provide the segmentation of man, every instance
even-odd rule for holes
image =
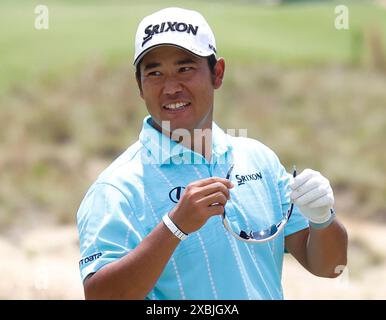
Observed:
[[[336,268],[346,264],[347,236],[343,226],[338,222],[332,209],[334,198],[329,182],[318,172],[307,169],[294,178],[288,175],[276,156],[270,149],[255,140],[227,135],[213,121],[214,90],[221,87],[225,68],[224,58],[216,58],[216,46],[213,33],[204,18],[197,12],[176,8],[167,8],[144,18],[137,29],[134,62],[139,90],[150,115],[145,118],[139,140],[131,146],[100,175],[85,196],[77,215],[81,254],[80,267],[87,299],[283,299],[281,276],[284,251],[288,251],[310,272],[321,277],[337,277]]]

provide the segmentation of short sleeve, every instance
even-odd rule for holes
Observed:
[[[100,183],[96,183],[90,188],[81,204],[77,214],[77,222],[80,245],[80,253],[81,257],[79,265],[82,281],[90,274],[96,272],[107,264],[117,260],[124,256],[137,246],[143,238],[143,234],[142,229],[125,195],[118,189],[110,184]]]
[[[287,212],[289,208],[290,204],[290,189],[289,185],[290,181],[290,174],[286,172],[285,168],[280,164],[278,184],[281,200],[282,208],[282,212]],[[301,213],[297,207],[298,206],[294,206],[292,214],[284,229],[284,235],[287,236],[309,227],[308,221]]]

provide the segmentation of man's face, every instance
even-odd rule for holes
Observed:
[[[175,47],[167,46],[163,46],[154,49],[145,55],[140,65],[141,77],[141,96],[145,101],[148,111],[152,117],[156,127],[160,129],[162,121],[170,121],[170,127],[172,131],[178,128],[183,128],[192,132],[197,128],[211,128],[213,112],[214,89],[221,86],[224,69],[224,60],[216,64],[214,76],[211,72],[208,65],[207,59],[195,56],[184,50]]]

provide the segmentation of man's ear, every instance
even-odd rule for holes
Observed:
[[[136,76],[136,79],[137,83],[141,98],[143,99],[144,98],[143,95],[142,85],[141,83],[140,76]]]
[[[136,65],[135,76],[137,84],[140,94],[141,98],[144,99],[142,86],[141,79],[141,74],[142,76],[141,69],[141,61]]]
[[[214,89],[217,89],[221,87],[225,71],[225,62],[223,58],[219,58],[214,68],[214,82],[213,80]]]

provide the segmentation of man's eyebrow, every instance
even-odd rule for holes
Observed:
[[[147,70],[161,66],[161,64],[157,62],[151,62],[147,64],[146,64],[144,68],[144,71],[148,71]]]
[[[182,59],[175,62],[175,65],[182,65],[196,63],[196,60],[195,60],[191,58],[184,58],[186,59]],[[146,71],[150,69],[156,68],[161,66],[161,63],[157,62],[148,62],[144,67],[144,71]]]

